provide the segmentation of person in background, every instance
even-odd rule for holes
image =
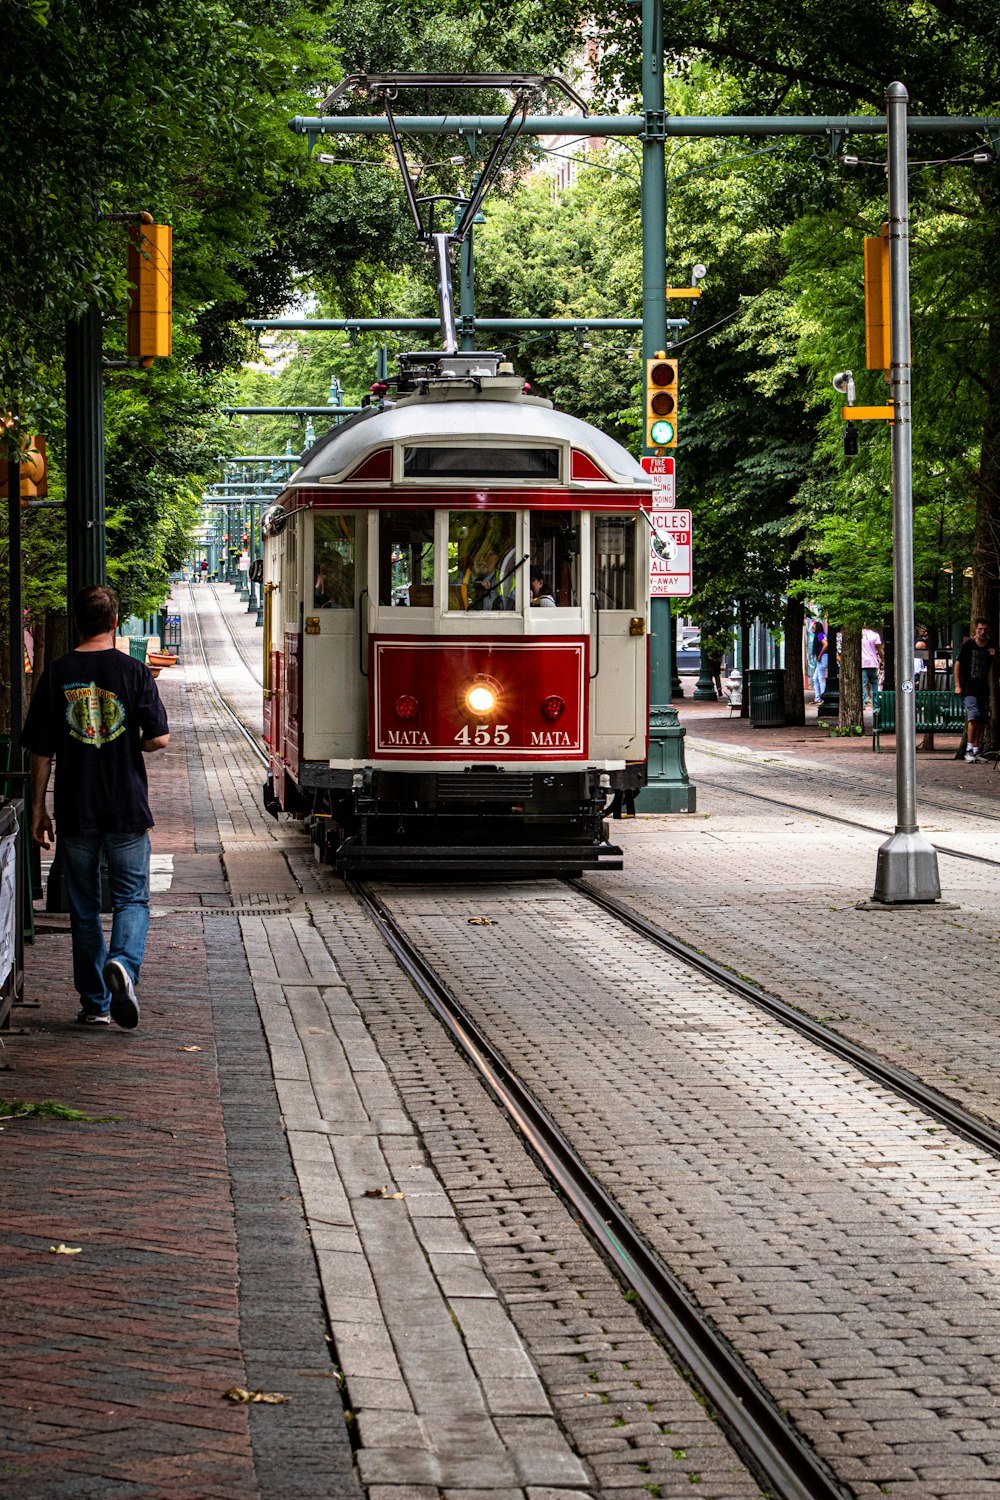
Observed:
[[[556,601],[552,593],[548,578],[540,572],[532,571],[530,577],[530,587],[531,595],[530,604],[537,607],[556,608]]]
[[[828,658],[828,639],[826,629],[822,621],[817,619],[813,628],[813,653],[815,660],[813,675],[814,699],[816,707],[821,707],[826,686]]]
[[[31,839],[47,850],[55,831],[46,806],[46,790],[55,760],[54,810],[70,916],[74,983],[80,998],[79,1024],[105,1026],[112,1020],[127,1030],[138,1026],[139,1008],[136,993],[149,924],[150,809],[143,756],[163,750],[170,739],[167,717],[148,666],[115,649],[118,597],[104,584],[81,589],[72,603],[80,644],[46,668],[34,692],[20,743],[30,751]],[[106,944],[101,921],[101,852],[106,860],[113,910],[110,950]]]
[[[867,700],[874,711],[877,699],[880,673],[884,657],[884,649],[880,633],[864,626],[861,635],[862,706],[863,711]]]
[[[982,726],[989,715],[989,687],[992,662],[997,649],[990,639],[988,621],[978,617],[972,638],[964,641],[955,661],[954,670],[955,691],[962,696],[967,722],[967,746],[965,760],[975,763],[979,758]]]

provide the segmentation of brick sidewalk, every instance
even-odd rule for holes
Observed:
[[[0,1445],[0,1495],[18,1500],[87,1496],[143,1500],[358,1495],[341,1404],[325,1340],[317,1284],[235,917],[203,922],[200,907],[227,905],[218,853],[206,855],[204,820],[186,889],[156,896],[141,990],[142,1020],[138,1032],[77,1028],[66,919],[42,917],[37,943],[27,953],[26,1005],[15,1009],[0,1061],[0,1097],[55,1102],[103,1120],[24,1119],[3,1121],[3,1363],[0,1388],[6,1419]],[[149,763],[155,852],[174,854],[178,871],[194,850],[194,819],[183,733],[187,713],[181,680],[160,679],[173,733],[169,750]],[[232,1406],[223,1392],[247,1384],[292,1395],[288,1405]],[[61,1242],[80,1251],[75,1255],[51,1253]]]

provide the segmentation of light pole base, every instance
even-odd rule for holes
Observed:
[[[873,900],[886,904],[925,903],[939,901],[941,894],[936,849],[918,832],[905,832],[897,830],[878,850],[876,878]]]
[[[696,788],[690,784],[686,767],[683,742],[687,731],[679,724],[678,711],[669,705],[650,707],[648,767],[648,782],[637,795],[637,809],[643,813],[694,813],[696,809]]]

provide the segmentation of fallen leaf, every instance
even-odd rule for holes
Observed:
[[[269,1393],[261,1390],[251,1391],[245,1388],[236,1386],[224,1392],[224,1398],[236,1404],[256,1403],[279,1404],[287,1403],[291,1398],[281,1393]]]
[[[493,919],[487,916],[479,916],[477,917],[470,917],[468,920],[469,925],[484,925],[482,926],[496,925]]]
[[[179,1052],[192,1053],[198,1053],[202,1051],[202,1048],[198,1046],[189,1046],[187,1047],[181,1047],[177,1049]]]
[[[375,1189],[365,1190],[364,1196],[368,1198],[381,1199],[403,1199],[406,1195],[400,1191],[390,1193],[389,1189],[387,1185]]]
[[[82,1253],[82,1247],[71,1247],[60,1241],[59,1246],[51,1245],[49,1252],[62,1255],[76,1255]]]

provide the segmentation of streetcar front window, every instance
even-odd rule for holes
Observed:
[[[448,563],[449,609],[453,611],[492,611],[517,609],[526,583],[523,560],[518,559],[516,548],[516,515],[512,512],[485,511],[465,512],[449,512]]]
[[[531,607],[580,607],[580,513],[575,511],[532,511],[530,517],[530,568],[528,577]]]
[[[593,587],[601,609],[635,610],[636,602],[636,517],[627,515],[595,515],[592,522],[594,570]]]
[[[355,517],[322,512],[315,515],[314,529],[313,608],[353,608],[355,601]]]
[[[494,448],[483,446],[414,447],[404,448],[403,474],[405,478],[488,479],[503,480],[508,479],[558,482],[560,470],[560,450],[556,448]]]
[[[382,510],[379,517],[378,574],[379,604],[383,606],[431,607],[433,603],[434,562],[434,513],[430,510]]]

